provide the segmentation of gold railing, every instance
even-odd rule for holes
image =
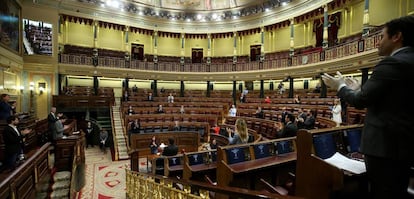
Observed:
[[[128,198],[133,199],[195,199],[209,199],[208,191],[199,191],[200,195],[192,194],[189,186],[183,186],[182,189],[176,187],[175,183],[167,178],[161,179],[158,183],[155,178],[148,175],[144,175],[134,171],[126,170],[126,194]],[[181,184],[177,186],[182,186]]]

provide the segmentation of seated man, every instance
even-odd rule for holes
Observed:
[[[173,137],[168,139],[169,142],[168,146],[163,149],[162,155],[167,156],[172,156],[177,155],[178,151],[178,146],[176,146],[174,142],[175,142]]]
[[[165,112],[162,105],[160,104],[159,104],[157,109],[155,113],[162,114],[160,113],[165,113]]]
[[[174,121],[174,125],[175,124],[173,128],[173,131],[180,131],[181,129],[181,125],[180,127],[179,121]]]
[[[171,92],[170,94],[169,92],[169,96],[167,98],[167,102],[170,103],[174,103],[174,97]]]

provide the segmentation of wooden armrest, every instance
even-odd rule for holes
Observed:
[[[277,193],[281,195],[288,195],[288,190],[280,186],[274,186],[272,185],[268,182],[262,178],[260,178],[260,182],[264,184],[266,189],[266,190],[272,193]]]
[[[204,175],[205,180],[210,184],[213,185],[217,185],[217,182],[213,182],[209,176],[208,175]]]

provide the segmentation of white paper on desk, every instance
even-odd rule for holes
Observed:
[[[366,170],[365,163],[360,161],[354,160],[347,157],[338,152],[337,152],[331,157],[323,160],[341,169],[349,171],[356,174],[360,174],[366,172]]]

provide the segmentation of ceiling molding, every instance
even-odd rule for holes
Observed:
[[[68,15],[77,16],[113,23],[153,30],[181,33],[185,32],[198,34],[215,33],[219,33],[239,31],[270,25],[285,21],[322,7],[333,0],[294,0],[287,5],[275,8],[268,12],[262,12],[258,14],[241,17],[238,19],[225,20],[219,21],[209,21],[205,22],[195,21],[190,22],[178,20],[159,19],[154,17],[144,16],[134,13],[107,8],[73,0],[63,0],[59,1],[49,0],[37,0],[35,4],[51,7],[49,8],[58,9],[60,14],[64,14]],[[199,11],[202,13],[215,12],[213,11]],[[116,13],[116,17],[114,17],[114,12]]]

